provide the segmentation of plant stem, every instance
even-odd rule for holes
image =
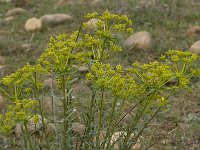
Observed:
[[[63,144],[65,150],[67,147],[66,138],[67,140],[67,126],[66,117],[67,111],[67,107],[68,101],[67,103],[66,98],[65,83],[65,77],[66,76],[62,75],[62,90],[61,88],[62,92],[62,96],[63,108],[63,115],[64,119],[63,126],[63,134],[64,132],[63,140]]]
[[[55,127],[55,133],[57,144],[56,149],[60,149],[60,142],[58,134],[58,131],[56,119],[56,106],[55,102],[56,102],[54,98],[53,82],[53,77],[52,76],[51,85],[51,93],[52,107],[52,112],[53,120]]]
[[[36,94],[37,96],[36,92],[37,94],[37,74],[38,73],[34,72],[34,88],[33,95],[33,99],[36,99]],[[34,136],[34,140],[35,148],[37,144],[36,143],[36,133]],[[34,106],[34,113],[36,116],[36,106]],[[35,130],[36,132],[36,122],[34,125]]]
[[[37,79],[38,77],[37,76],[37,72],[34,72],[34,98],[39,101],[39,112],[41,116],[41,119],[44,130],[44,134],[46,142],[47,147],[50,148],[48,144],[48,138],[46,130],[47,130],[46,125],[44,119],[44,115],[42,105],[41,100],[39,100],[39,95],[38,97],[39,90],[38,92],[37,81],[38,83]],[[36,107],[35,109],[35,115],[36,113]],[[35,124],[35,128],[36,130],[36,126]]]
[[[122,117],[116,124],[116,126],[128,115],[132,110],[133,112],[133,108],[134,109],[146,99],[150,96],[156,92],[157,91],[152,91],[154,92],[149,93],[146,97],[142,99],[137,103],[124,115]]]
[[[24,124],[26,135],[26,139],[28,140],[29,148],[31,150],[33,150],[32,145],[32,144],[29,134],[28,130],[27,125],[25,122]]]
[[[111,112],[108,119],[109,119],[109,122],[107,126],[109,126],[107,128],[106,135],[104,139],[104,142],[102,143],[102,147],[104,150],[105,144],[107,141],[107,137],[108,139],[108,145],[106,149],[108,149],[111,138],[116,126],[112,126],[113,121],[115,118],[114,114],[115,116],[115,111],[117,100],[117,99],[115,96],[114,101],[112,104]]]
[[[96,139],[96,148],[99,149],[100,148],[99,145],[99,139],[101,131],[102,122],[103,112],[103,107],[104,95],[104,91],[102,88],[100,101],[100,105],[99,112],[100,110],[99,114],[99,118],[98,127]]]
[[[126,135],[122,146],[122,150],[126,150],[127,149],[127,145],[129,144],[127,144],[131,135],[133,132],[132,131],[138,123],[147,107],[149,103],[145,104],[142,108],[142,110],[138,110],[135,117],[133,122],[129,125],[128,125],[126,133],[128,134]]]

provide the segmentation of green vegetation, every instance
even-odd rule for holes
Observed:
[[[109,62],[109,58],[115,53],[123,51],[118,42],[116,35],[123,35],[132,32],[131,26],[133,22],[126,16],[113,14],[106,10],[101,16],[96,12],[88,14],[84,17],[88,19],[95,18],[99,19],[92,31],[88,31],[88,25],[83,23],[83,29],[69,34],[62,34],[55,37],[51,37],[47,48],[38,59],[35,65],[26,65],[12,74],[3,78],[1,91],[7,98],[10,103],[6,112],[0,116],[0,120],[1,126],[0,130],[7,142],[4,146],[13,149],[28,149],[32,150],[37,149],[77,149],[94,150],[106,149],[104,150],[119,149],[123,150],[132,149],[137,144],[141,136],[158,114],[167,104],[170,97],[181,89],[185,89],[190,90],[189,86],[191,77],[200,76],[200,72],[199,68],[192,68],[191,64],[197,60],[198,56],[192,53],[175,50],[169,50],[166,54],[161,56],[159,61],[155,61],[151,63],[144,63],[135,62],[127,69],[118,64],[113,66]],[[80,78],[88,82],[88,93],[83,99],[77,99],[73,100],[73,96],[77,97],[77,93],[72,93],[74,83],[78,82]],[[44,93],[51,93],[52,103],[52,112],[45,110],[44,98],[43,96]],[[57,82],[57,86],[45,90],[44,83],[44,79],[49,76]],[[89,71],[85,77],[81,77],[76,66],[88,65]],[[82,133],[74,129],[73,125],[78,123],[84,126]],[[175,84],[171,86],[166,85],[175,79]],[[130,117],[126,123],[124,120],[128,115]],[[127,113],[126,111],[127,106],[131,106]],[[17,133],[17,128],[22,131]],[[118,132],[118,137],[113,136]],[[144,148],[150,146],[144,144]],[[10,136],[13,132],[15,136]],[[49,116],[50,112],[53,115]]]
[[[165,149],[187,149],[192,150],[200,148],[199,135],[200,130],[199,125],[200,121],[199,108],[199,77],[191,77],[189,73],[196,74],[189,68],[197,68],[199,65],[199,59],[185,68],[182,58],[195,58],[192,54],[186,53],[193,42],[198,41],[200,36],[188,37],[184,35],[186,30],[190,25],[200,25],[199,10],[200,2],[196,0],[126,0],[122,1],[116,0],[105,0],[104,3],[95,6],[78,4],[76,5],[64,5],[61,7],[55,7],[56,0],[31,0],[25,5],[19,6],[28,10],[26,13],[15,16],[14,22],[6,22],[0,21],[0,55],[5,59],[6,68],[0,70],[1,79],[7,75],[9,80],[4,79],[5,84],[11,84],[8,86],[1,83],[0,88],[5,90],[3,95],[11,105],[7,108],[8,115],[12,121],[10,122],[7,118],[8,124],[7,131],[13,131],[14,124],[20,124],[20,134],[15,133],[16,139],[14,138],[13,133],[6,132],[6,136],[3,134],[0,135],[0,149],[23,148],[27,147],[42,146],[47,149],[51,145],[53,150],[57,145],[63,146],[62,138],[66,138],[72,143],[77,140],[78,145],[88,146],[83,144],[85,142],[94,146],[101,144],[105,146],[109,145],[109,139],[112,132],[119,131],[123,131],[120,136],[129,136],[125,133],[130,122],[134,122],[134,118],[138,111],[146,105],[148,105],[147,111],[144,111],[145,115],[137,122],[134,132],[136,135],[140,135],[140,131],[143,131],[138,141],[134,139],[132,144],[139,141],[143,148],[156,150]],[[88,32],[86,29],[75,32],[74,31],[79,30],[82,23],[87,21],[82,14],[95,11],[101,15],[106,9],[113,13],[126,15],[133,21],[133,25],[128,26],[134,28],[134,32],[145,30],[150,32],[152,36],[153,42],[152,48],[147,52],[136,49],[128,50],[123,47],[122,44],[127,34],[116,34],[113,39],[119,52],[109,51],[106,50],[105,58],[98,63],[92,67],[102,55],[97,51],[102,45],[95,40],[100,36],[83,36]],[[51,13],[64,13],[72,15],[74,19],[71,24],[65,24],[54,27],[44,27],[40,32],[28,33],[24,30],[24,25],[27,19],[31,17],[38,17]],[[69,58],[68,68],[64,68],[64,61],[55,63],[57,58],[52,56],[50,49],[58,48],[56,44],[61,40],[67,41],[67,45],[75,48]],[[112,86],[121,86],[125,83],[130,82],[125,89],[131,86],[144,94],[138,93],[137,97],[129,98],[124,105],[118,96],[116,104]],[[93,136],[94,140],[86,137],[85,141],[80,141],[83,135],[79,135],[70,128],[74,122],[82,123],[88,126],[89,122],[95,128],[87,129],[93,133],[87,135]],[[102,93],[101,86],[103,82],[106,86],[106,90],[105,88],[102,112],[107,112],[99,125],[91,121],[98,122],[101,103],[96,103],[95,107],[91,108],[91,103],[92,97],[100,102]],[[152,74],[156,69],[162,68],[161,72],[154,74],[159,76],[164,75],[163,79],[155,80],[150,87],[143,85],[144,91],[140,90],[141,83],[145,82],[150,83],[146,67]],[[0,3],[0,20],[4,18],[3,14],[8,10],[14,7],[13,3]],[[167,63],[160,59],[160,55],[164,53],[170,49],[180,49],[182,52],[174,51],[177,55],[173,55],[172,61],[170,52],[167,55]],[[70,99],[68,111],[66,117],[70,114],[69,121],[63,120],[64,110],[63,105],[64,99]],[[84,75],[78,73],[77,68],[83,64],[87,65],[90,69],[90,73],[86,75],[87,81]],[[149,120],[154,112],[159,106],[163,106],[161,110],[151,121],[144,130],[138,127],[143,127]],[[193,89],[193,92],[185,92],[184,90],[174,91],[172,96],[167,98],[170,91],[177,86],[179,88]],[[16,107],[29,104],[29,100],[36,100],[38,103],[28,106],[28,112],[24,109],[17,110]],[[118,116],[119,125],[111,131],[107,126]],[[59,67],[60,64],[67,73],[65,79],[67,85],[62,85],[62,78]],[[160,93],[153,93],[153,88],[159,86],[163,82],[165,90]],[[44,80],[47,78],[52,78],[52,83],[53,88],[44,87]],[[103,133],[105,141],[101,141],[101,131],[99,139],[95,139],[98,134],[98,125],[105,131]],[[143,97],[145,101],[150,98],[150,105],[143,103],[138,107],[137,102]],[[63,137],[63,126],[68,126],[68,132],[67,137]],[[90,45],[82,44],[92,40],[95,47],[92,52]],[[123,107],[117,116],[112,117],[112,109],[117,110],[121,109]],[[24,118],[17,117],[12,119],[14,110],[15,110],[14,116],[23,112]],[[114,85],[112,76],[116,77],[115,81],[122,81],[118,85]],[[64,50],[56,52],[56,56],[61,57]],[[129,76],[133,76],[135,83],[127,80]],[[77,50],[81,47],[85,49],[84,54]],[[137,71],[145,75],[140,77],[135,74]],[[22,44],[31,44],[31,47],[23,47]],[[25,128],[27,121],[29,126],[28,133]],[[21,144],[22,147],[14,147],[15,143]],[[74,41],[72,35],[80,37]],[[113,45],[109,45],[106,49],[112,49]],[[169,71],[169,76],[165,76],[165,71]],[[5,121],[6,114],[4,114],[1,119]],[[55,72],[51,70],[51,74],[48,68],[54,68]],[[75,90],[77,84],[81,90]],[[68,55],[61,60],[68,60]],[[47,47],[48,41],[52,35],[50,43]],[[160,97],[154,101],[156,94]],[[50,110],[48,104],[49,100],[51,103]],[[98,117],[90,118],[92,114]],[[7,129],[2,126],[1,131]],[[53,85],[56,79],[57,86]],[[168,83],[166,79],[172,79]],[[79,43],[80,39],[84,43]],[[156,64],[154,60],[159,60]],[[49,60],[49,64],[44,62]],[[65,145],[70,145],[66,141]],[[115,72],[115,75],[109,73]],[[91,120],[87,122],[88,117]],[[107,86],[109,83],[112,87]],[[31,138],[33,141],[28,142]],[[110,78],[109,82],[105,82]],[[179,78],[181,82],[177,82]],[[121,143],[125,143],[122,139]],[[136,61],[141,63],[134,63]],[[45,52],[43,50],[47,48]],[[85,118],[83,116],[87,114]]]

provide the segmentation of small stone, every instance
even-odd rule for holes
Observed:
[[[150,33],[146,31],[140,31],[142,32],[138,32],[128,37],[127,39],[124,43],[125,47],[129,49],[137,48],[140,49],[150,49],[152,44],[152,41]]]
[[[97,25],[96,24],[101,21],[101,20],[94,18],[93,18],[89,20],[85,23],[88,27],[88,28],[93,30],[97,28]]]
[[[13,0],[0,0],[0,2],[3,2],[8,3],[12,1]]]
[[[200,40],[196,42],[190,47],[189,51],[196,54],[200,54]]]
[[[20,138],[23,133],[22,125],[20,124],[16,124],[14,131],[15,134],[17,138]]]
[[[14,20],[14,17],[12,16],[8,16],[10,17],[5,17],[7,18],[3,19],[3,22],[7,22],[6,23],[10,22]]]
[[[48,78],[44,80],[44,83],[46,87],[52,88],[56,86],[57,85],[56,81],[51,79],[52,78]]]
[[[0,56],[0,64],[4,64],[5,62],[5,58],[2,56]]]
[[[86,128],[84,124],[78,123],[72,123],[72,130],[80,135],[84,135],[85,129]]]
[[[25,30],[28,32],[32,32],[41,30],[42,24],[41,25],[41,20],[36,18],[31,18],[27,20],[25,26]]]
[[[177,125],[180,129],[185,130],[189,127],[188,126],[186,123],[181,122],[180,121]]]
[[[118,131],[120,132],[115,132],[112,136],[110,142],[110,144],[116,143],[113,145],[114,149],[118,150],[119,149],[118,144],[119,139],[121,139],[125,138],[126,135],[127,137],[127,133],[124,131]],[[132,150],[140,150],[141,148],[141,144],[139,144],[140,140],[138,139],[136,144],[132,146]],[[130,138],[134,138],[135,136],[135,135],[133,132],[130,136]]]
[[[46,97],[43,102],[43,108],[45,111],[46,112],[52,112],[53,111],[53,107],[54,107],[56,106],[52,106],[52,101],[51,97]]]
[[[73,18],[69,15],[65,14],[61,14],[57,13],[58,14],[49,14],[45,15],[40,18],[42,23],[42,24],[51,25],[57,25],[62,24],[68,22],[72,22]]]
[[[40,115],[36,115],[40,118],[39,119],[38,123],[35,124],[32,117],[31,119],[30,119],[27,125],[28,131],[30,133],[34,132],[36,128],[37,131],[38,130],[42,130],[43,127],[42,118]],[[19,124],[16,124],[14,132],[15,132],[16,136],[16,137],[20,138],[22,136],[23,132],[23,131],[25,128],[22,124],[18,123]],[[44,124],[47,125],[48,123],[48,121],[45,117],[44,119]]]
[[[192,27],[188,28],[185,34],[187,35],[185,36],[191,37],[195,36],[200,35],[200,26],[196,25],[194,26],[190,26]]]
[[[7,17],[19,14],[26,12],[26,10],[22,8],[14,8],[9,10],[5,13],[5,17]]]
[[[56,131],[56,127],[54,123],[49,123],[47,126],[47,130],[50,131]]]
[[[89,67],[87,66],[80,66],[78,69],[79,72],[81,73],[85,73],[89,72]]]
[[[5,65],[0,65],[0,70],[4,69],[5,67]]]
[[[194,85],[196,88],[200,89],[200,80],[198,83],[197,81]]]
[[[91,0],[85,0],[87,1],[83,0],[58,0],[58,2],[56,4],[56,8],[59,7],[64,6],[62,5],[69,4],[67,5],[71,4],[69,5],[83,4],[89,3],[87,4],[89,4],[93,1]]]
[[[132,146],[132,150],[141,150],[141,144],[140,143],[136,143],[136,144]]]
[[[100,4],[101,0],[95,0],[90,3],[90,4],[94,6],[95,5],[96,5]]]
[[[0,95],[0,113],[4,113],[6,110],[7,103],[5,99]]]
[[[21,48],[27,50],[27,49],[31,49],[33,46],[34,45],[30,44],[25,43],[21,45]]]
[[[73,84],[72,89],[73,89],[73,93],[80,93],[81,91],[85,91],[86,90],[86,86],[84,84],[80,84],[77,83]]]
[[[110,144],[112,144],[118,140],[120,138],[124,138],[127,134],[127,133],[123,131],[118,131],[120,132],[116,132],[112,135],[111,139]],[[118,147],[118,144],[117,145]]]

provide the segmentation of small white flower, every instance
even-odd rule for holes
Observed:
[[[120,103],[119,102],[115,105],[120,106]]]
[[[72,98],[73,101],[76,97],[74,95],[70,98]]]
[[[76,112],[76,109],[74,107],[73,112]]]

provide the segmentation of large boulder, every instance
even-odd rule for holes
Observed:
[[[194,26],[190,26],[192,27],[188,28],[185,34],[187,35],[185,36],[192,37],[198,35],[200,35],[200,26],[196,25]]]
[[[70,15],[57,13],[58,14],[49,14],[45,15],[40,18],[42,23],[42,24],[51,25],[57,25],[62,24],[68,22],[72,22],[73,19]]]
[[[26,10],[22,8],[14,8],[9,10],[5,13],[5,17],[7,17],[19,14],[26,12]]]
[[[196,54],[200,54],[200,40],[196,42],[190,47],[189,51]]]
[[[129,49],[137,48],[140,49],[150,49],[152,44],[152,39],[150,33],[146,31],[140,31],[142,32],[138,32],[128,37],[124,43],[125,47]]]
[[[31,18],[27,20],[25,24],[25,30],[29,32],[32,32],[41,30],[42,24],[41,25],[41,20],[36,18]]]

